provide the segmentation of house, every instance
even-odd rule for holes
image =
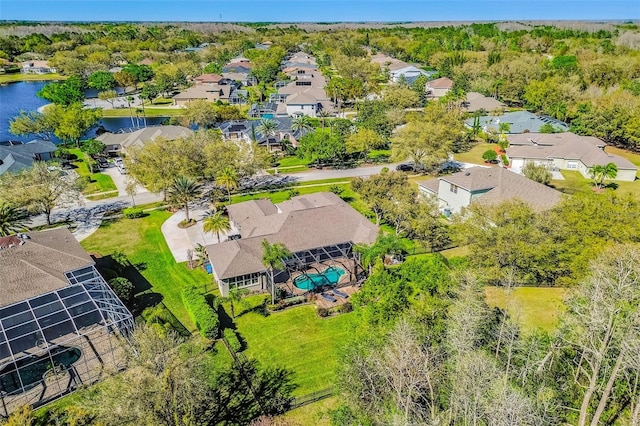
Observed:
[[[52,160],[57,149],[56,145],[49,141],[39,140],[34,140],[26,143],[16,142],[6,142],[0,143],[0,175],[7,173],[16,173],[24,169],[30,168],[35,161],[45,161]]]
[[[117,371],[125,366],[124,339],[134,328],[133,316],[117,297],[96,269],[94,261],[65,227],[48,230],[14,235],[0,238],[0,416],[6,417],[17,408],[26,405],[39,406],[103,378],[106,371]]]
[[[106,146],[108,155],[116,155],[134,148],[142,148],[145,143],[160,138],[167,140],[171,140],[188,137],[194,132],[190,129],[186,127],[171,125],[165,126],[151,126],[127,133],[114,133],[106,132],[95,138],[97,140],[103,142]]]
[[[215,102],[219,101],[224,102],[229,102],[229,100],[235,90],[234,85],[204,84],[197,84],[173,96],[174,105],[179,106],[184,106],[195,100],[204,100],[210,102]]]
[[[278,104],[275,102],[268,102],[264,103],[259,103],[261,104],[256,103],[252,104],[248,112],[248,116],[252,118],[274,118],[276,115]]]
[[[220,75],[216,74],[202,74],[194,79],[196,85],[207,84],[211,85],[213,84],[217,84],[224,78]]]
[[[430,73],[417,67],[412,65],[408,65],[401,68],[395,69],[390,69],[389,74],[392,82],[398,82],[404,79],[405,82],[409,82],[409,80],[415,81],[419,76],[429,76],[434,74],[437,72],[432,72]]]
[[[480,93],[476,92],[467,92],[465,100],[461,104],[463,111],[468,112],[491,112],[505,108],[505,104],[492,97],[485,96]]]
[[[570,129],[566,123],[547,116],[539,116],[527,111],[515,111],[513,112],[508,112],[498,116],[493,116],[487,115],[479,117],[479,124],[484,132],[491,131],[489,132],[501,133],[500,124],[508,123],[508,129],[503,132],[508,134],[531,133],[537,133],[543,125],[552,125],[556,131],[566,132]],[[465,124],[470,128],[473,126],[474,118],[465,120]]]
[[[471,204],[476,203],[485,205],[496,204],[509,200],[518,199],[524,202],[537,211],[542,211],[550,209],[561,200],[561,193],[551,188],[541,184],[501,167],[471,167],[457,173],[424,181],[418,182],[419,190],[424,194],[437,197],[441,209],[448,213],[458,213]]]
[[[207,251],[212,267],[214,277],[223,296],[228,295],[230,289],[241,288],[257,291],[264,290],[273,290],[267,270],[262,261],[263,254],[262,241],[267,240],[270,244],[283,243],[293,254],[292,258],[286,260],[288,264],[303,269],[311,265],[315,265],[340,259],[346,270],[353,261],[353,244],[372,244],[376,239],[380,229],[336,195],[329,192],[322,192],[294,197],[290,200],[275,205],[269,199],[254,200],[227,206],[232,229],[231,239],[220,243],[207,246]],[[275,284],[289,278],[288,274],[280,272],[275,276]]]
[[[271,151],[280,151],[282,140],[288,139],[293,146],[297,146],[299,139],[304,135],[299,131],[292,130],[292,120],[288,117],[271,118],[277,125],[274,134],[269,136],[263,135],[258,131],[260,122],[253,120],[246,120],[230,121],[222,123],[218,126],[225,141],[242,141],[247,143],[251,142],[255,137],[255,142],[260,146],[265,147]]]
[[[56,68],[50,67],[47,61],[39,60],[34,60],[30,61],[22,62],[22,73],[29,74],[44,74],[55,73],[57,72]]]
[[[616,165],[618,169],[616,180],[625,181],[635,181],[638,167],[626,159],[606,152],[606,143],[595,137],[577,135],[570,132],[548,134],[544,133],[528,133],[507,135],[510,146],[507,151],[512,170],[519,173],[527,162],[531,162],[545,166],[552,170],[578,170],[584,177],[591,178],[589,170],[592,166],[612,163]]]
[[[145,58],[139,62],[138,65],[141,65],[150,66],[154,64],[154,61],[150,58]]]
[[[452,89],[453,85],[453,81],[446,77],[442,77],[437,79],[426,82],[425,92],[426,90],[427,99],[439,99],[443,97]]]
[[[287,115],[292,116],[305,115],[311,117],[317,117],[318,113],[322,108],[322,105],[316,97],[308,93],[302,92],[287,97],[286,102],[286,111]]]

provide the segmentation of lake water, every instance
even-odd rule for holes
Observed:
[[[29,141],[35,138],[14,135],[9,132],[9,122],[22,111],[35,111],[49,102],[36,96],[36,93],[48,82],[44,81],[37,81],[35,82],[17,82],[0,85],[0,141],[12,140],[17,141]],[[111,132],[117,132],[122,129],[128,129],[132,127],[131,117],[120,117],[118,118],[103,118],[99,124]],[[154,125],[161,124],[167,117],[153,117],[147,119],[147,125]],[[134,117],[134,127],[138,127],[142,126],[142,117],[138,120]],[[96,128],[90,130],[84,137],[91,137],[95,135]],[[52,142],[57,143],[61,141],[54,138]]]

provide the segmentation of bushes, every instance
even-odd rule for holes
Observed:
[[[133,296],[134,292],[134,287],[132,283],[127,279],[123,277],[119,277],[109,280],[108,283],[109,285],[120,300],[126,304],[130,302]]]
[[[204,296],[198,293],[195,288],[190,288],[183,290],[182,299],[188,312],[195,323],[202,336],[211,339],[215,339],[218,335],[219,319],[216,313],[206,301]]]
[[[223,333],[224,337],[229,345],[230,349],[234,352],[241,352],[242,348],[242,345],[235,330],[228,328],[226,328]]]
[[[123,216],[126,218],[131,219],[140,218],[144,216],[143,210],[138,208],[136,208],[130,207],[132,208],[127,208],[123,210]]]
[[[329,314],[329,310],[325,308],[318,308],[317,311],[317,315],[322,318],[324,318],[328,316]]]
[[[506,155],[504,154],[501,155],[502,163],[505,165],[503,166],[507,166],[509,165],[509,161]]]
[[[487,161],[492,161],[497,159],[497,153],[493,150],[487,150],[482,154],[482,158]]]

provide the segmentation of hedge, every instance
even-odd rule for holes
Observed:
[[[130,207],[132,208],[127,208],[123,210],[123,216],[130,219],[139,218],[144,216],[144,213],[142,209],[136,208]]]
[[[223,334],[228,343],[231,350],[237,353],[237,352],[241,352],[242,348],[242,345],[238,338],[237,334],[233,329],[227,328],[225,328]]]
[[[183,290],[182,297],[183,302],[186,308],[201,334],[203,336],[210,339],[214,339],[218,337],[219,319],[217,314],[207,302],[204,296],[197,292],[196,288],[188,288]]]

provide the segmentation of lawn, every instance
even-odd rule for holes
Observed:
[[[105,194],[102,196],[106,198],[113,197],[118,195],[116,186],[110,175],[99,173],[90,173],[85,154],[78,148],[69,149],[69,151],[77,156],[78,160],[71,162],[76,166],[75,170],[79,176],[88,176],[91,180],[83,192],[85,195],[96,194],[111,191],[117,191],[110,194]]]
[[[69,77],[55,73],[51,74],[33,74],[13,73],[11,74],[0,74],[0,84],[11,82],[28,81],[43,81],[64,80]]]
[[[182,115],[185,111],[181,108],[160,108],[146,107],[145,112],[147,117],[154,117],[173,116]],[[130,113],[128,108],[120,108],[118,109],[104,109],[102,112],[104,117],[129,117]],[[134,114],[137,108],[133,108]],[[142,112],[138,115],[142,116]]]
[[[514,289],[508,298],[503,288],[488,286],[485,289],[487,303],[493,307],[506,308],[510,315],[517,320],[524,332],[532,332],[538,329],[548,331],[552,331],[558,324],[559,316],[564,310],[563,298],[568,294],[567,288],[543,287],[521,287]]]
[[[109,255],[115,251],[119,251],[125,254],[133,264],[141,263],[146,264],[146,268],[141,273],[151,287],[149,291],[155,293],[160,293],[163,297],[163,302],[184,325],[191,331],[195,330],[195,326],[186,311],[181,298],[181,290],[187,286],[196,286],[203,289],[207,284],[209,291],[213,288],[211,281],[211,277],[202,270],[188,270],[185,263],[176,263],[166,243],[161,230],[161,224],[170,217],[171,213],[164,211],[151,211],[148,216],[138,219],[122,219],[104,222],[96,232],[80,243],[89,253],[98,253],[102,255]]]
[[[356,321],[355,314],[351,313],[323,319],[319,318],[314,305],[304,305],[274,313],[266,317],[254,312],[248,312],[236,318],[237,329],[248,344],[245,353],[248,358],[257,360],[264,366],[281,366],[293,371],[293,382],[298,385],[294,394],[299,396],[324,389],[333,385],[338,364],[338,351],[348,341]],[[265,295],[248,297],[252,306],[259,304]]]
[[[561,172],[565,180],[553,180],[552,185],[558,190],[564,193],[573,194],[580,192],[588,192],[592,191],[592,180],[585,178],[579,171],[572,171],[562,170]],[[614,181],[619,186],[614,190],[620,194],[626,193],[630,194],[635,198],[640,198],[640,180],[636,180],[635,182]]]
[[[482,165],[484,165],[484,160],[482,159],[482,155],[485,151],[490,150],[494,150],[496,144],[482,143],[478,143],[469,151],[462,153],[458,153],[454,154],[454,160],[467,163],[472,163]]]

